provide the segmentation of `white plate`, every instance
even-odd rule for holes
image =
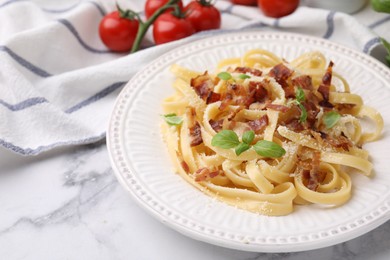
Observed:
[[[120,182],[140,205],[159,220],[180,232],[193,238],[221,246],[243,250],[263,252],[287,252],[307,250],[328,246],[354,238],[373,229],[388,220],[390,215],[390,174],[389,170],[390,152],[389,124],[390,120],[390,71],[382,64],[370,57],[359,52],[325,40],[296,34],[255,32],[220,35],[191,43],[176,49],[157,59],[131,79],[118,97],[112,116],[107,136],[109,153],[114,171]],[[240,210],[210,198],[193,187],[172,171],[170,159],[160,135],[159,125],[161,121],[161,101],[173,92],[171,84],[174,78],[169,71],[170,64],[176,63],[198,71],[213,71],[218,61],[224,58],[242,56],[244,52],[254,48],[264,48],[290,60],[307,51],[318,50],[335,62],[334,70],[345,76],[351,86],[351,91],[362,96],[365,103],[379,110],[385,120],[385,130],[381,140],[364,146],[369,150],[376,174],[371,180],[359,174],[353,175],[353,196],[349,202],[337,208],[325,209],[314,205],[297,207],[291,215],[280,217],[267,217]]]

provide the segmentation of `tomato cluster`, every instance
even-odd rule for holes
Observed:
[[[120,52],[129,50],[136,51],[141,41],[149,27],[153,24],[153,36],[156,44],[160,44],[180,39],[191,35],[200,31],[220,28],[221,22],[221,16],[219,11],[214,6],[211,0],[194,0],[184,7],[181,0],[147,0],[145,4],[145,15],[148,20],[144,23],[137,14],[130,10],[123,11],[118,5],[118,10],[111,13],[105,16],[100,23],[99,28],[99,34],[104,44],[111,50]]]

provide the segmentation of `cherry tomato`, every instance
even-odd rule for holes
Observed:
[[[258,5],[259,7],[263,12],[266,16],[277,18],[288,15],[295,11],[299,4],[299,0],[258,0]]]
[[[198,1],[193,1],[188,4],[184,9],[187,14],[187,20],[189,20],[194,28],[197,32],[205,30],[216,29],[220,28],[221,24],[221,17],[220,13],[218,9],[214,7],[210,0],[196,0]]]
[[[230,1],[234,4],[244,5],[253,6],[257,5],[257,0],[232,0]]]
[[[147,0],[145,4],[145,14],[147,19],[148,19],[153,15],[155,11],[166,4],[169,0]],[[178,3],[180,9],[183,9],[183,4],[181,0]],[[173,8],[169,8],[168,10],[167,8],[167,12],[173,11]]]
[[[157,19],[154,23],[153,30],[153,36],[156,44],[160,44],[184,38],[193,34],[195,30],[192,26],[191,22],[185,18],[175,16],[172,12],[168,13],[164,13],[160,16]]]
[[[106,46],[110,49],[114,51],[121,52],[128,51],[131,49],[137,34],[139,26],[139,21],[135,19],[121,18],[119,11],[114,11],[104,16],[99,25],[99,34],[101,39]]]

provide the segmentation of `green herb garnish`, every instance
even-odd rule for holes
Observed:
[[[258,154],[265,157],[277,158],[282,156],[285,155],[286,152],[284,148],[283,148],[279,145],[273,142],[264,140],[260,140],[262,141],[258,141],[253,147],[257,154]]]
[[[232,77],[230,73],[226,72],[221,72],[216,76],[219,78],[226,81],[231,79]]]
[[[212,138],[211,145],[225,149],[235,148],[235,152],[237,156],[244,152],[248,150],[253,146],[251,144],[254,139],[255,134],[252,130],[244,132],[242,139],[243,142],[240,142],[238,136],[234,131],[230,130],[223,130],[218,133]],[[286,152],[281,146],[273,142],[269,141],[261,140],[256,143],[253,147],[257,154],[266,157],[277,158],[283,156]]]
[[[211,143],[212,146],[221,147],[219,148],[227,149],[234,148],[240,144],[237,134],[234,131],[230,130],[223,130],[219,132],[214,136],[213,137]]]
[[[235,152],[238,157],[242,152],[243,152],[249,149],[250,149],[251,146],[249,144],[245,143],[240,143],[237,147],[236,145]]]
[[[251,144],[255,136],[255,135],[254,131],[251,130],[249,131],[244,132],[244,133],[242,137],[242,141],[245,143],[249,145]]]
[[[323,120],[324,123],[327,129],[331,128],[336,125],[336,124],[339,120],[341,117],[342,116],[338,113],[334,111],[331,111],[324,115]]]
[[[295,94],[296,94],[296,98],[295,103],[297,104],[301,111],[301,114],[299,120],[300,123],[306,122],[307,118],[307,111],[305,107],[303,106],[302,102],[306,101],[305,100],[305,93],[301,87],[298,87]]]
[[[163,115],[165,120],[169,125],[174,126],[180,125],[182,123],[183,119],[175,114],[176,113],[172,113],[164,115]]]
[[[241,74],[237,77],[244,80],[245,79],[252,78],[248,75],[245,74]]]

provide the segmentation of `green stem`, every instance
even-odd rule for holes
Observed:
[[[168,9],[174,6],[177,6],[178,1],[180,0],[169,0],[165,5],[160,8],[145,22],[139,21],[140,22],[138,32],[132,48],[130,53],[133,53],[139,50],[142,41],[146,33],[149,28],[155,21],[158,17]]]

